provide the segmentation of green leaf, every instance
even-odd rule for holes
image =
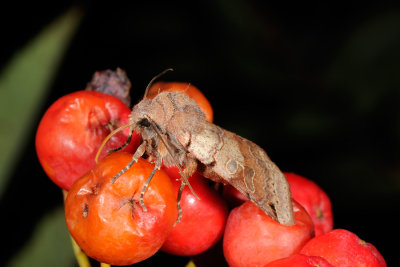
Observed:
[[[55,210],[47,214],[39,223],[34,232],[34,234],[22,249],[13,258],[8,265],[10,267],[54,266],[61,267],[65,267],[74,266],[76,263],[73,252],[70,237],[66,225],[64,215],[64,210],[62,205]]]
[[[23,49],[14,55],[11,60],[4,68],[0,74],[0,152],[0,195],[4,191],[11,171],[15,168],[16,160],[26,143],[26,135],[32,133],[25,130],[34,127],[33,123],[37,118],[39,109],[44,101],[47,90],[53,80],[68,45],[77,27],[82,16],[80,10],[72,8],[47,27]]]

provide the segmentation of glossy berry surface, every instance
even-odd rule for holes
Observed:
[[[290,185],[290,190],[292,194],[292,198],[298,202],[304,207],[311,217],[313,221],[315,228],[315,236],[318,236],[322,234],[330,231],[333,227],[333,217],[332,206],[331,201],[327,194],[316,183],[309,179],[294,173],[284,173],[286,178]]]
[[[128,265],[144,260],[156,253],[165,241],[172,228],[177,216],[177,203],[170,179],[163,171],[157,171],[150,183],[144,195],[144,204],[148,211],[143,210],[140,204],[140,195],[145,182],[155,166],[142,159],[135,163],[113,183],[110,182],[114,175],[124,168],[132,158],[131,154],[120,152],[115,152],[102,160],[90,171],[74,183],[69,192],[65,204],[65,215],[68,228],[71,234],[77,243],[88,256],[102,262],[114,265]]]
[[[224,231],[228,213],[227,205],[218,193],[210,185],[208,180],[196,172],[188,179],[194,191],[199,198],[192,194],[191,190],[186,186],[182,194],[181,202],[182,214],[181,220],[172,230],[162,248],[163,251],[169,253],[181,256],[191,256],[199,254],[212,247],[221,237]],[[179,172],[176,167],[173,167],[164,169],[170,177],[173,185],[177,197],[181,181]]]
[[[86,172],[95,166],[95,156],[101,144],[107,135],[113,130],[123,125],[128,122],[131,109],[120,100],[109,95],[93,91],[82,90],[66,95],[60,98],[50,106],[41,119],[36,135],[35,145],[39,160],[46,174],[59,186],[64,189],[69,190],[75,180],[76,180]],[[118,147],[125,143],[128,137],[128,128],[124,131],[119,133],[112,137],[107,143],[100,156],[101,159],[107,154],[107,150]],[[139,144],[139,136],[134,134],[132,142],[123,150],[127,152],[133,152]]]
[[[232,210],[229,215],[223,239],[223,250],[226,259],[230,267],[239,266],[261,266],[275,260],[293,255],[299,252],[305,243],[313,237],[314,233],[314,227],[311,218],[301,205],[293,200],[293,208],[295,224],[290,226],[280,224],[268,216],[252,202],[248,201],[240,206]]]
[[[295,255],[285,258],[279,259],[275,261],[271,262],[264,266],[265,267],[335,267],[332,265],[322,257],[314,256],[308,256],[301,254],[295,254]]]
[[[311,256],[319,256],[325,258],[330,263],[335,266],[348,267],[352,266],[375,267],[385,267],[386,265],[385,260],[376,248],[372,244],[368,243],[361,239],[355,234],[347,230],[341,229],[336,229],[312,239],[303,247],[300,253]]]

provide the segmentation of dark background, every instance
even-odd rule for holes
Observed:
[[[384,1],[364,1],[361,5],[347,1],[344,6],[335,1],[296,3],[273,1],[218,0],[214,1],[126,1],[77,1],[84,13],[83,21],[67,52],[44,107],[38,107],[42,112],[60,96],[84,88],[96,70],[123,68],[131,79],[133,104],[139,101],[150,78],[170,66],[176,70],[163,76],[162,80],[176,80],[190,82],[200,88],[212,104],[215,114],[215,123],[253,141],[263,147],[282,170],[295,172],[316,181],[330,196],[333,204],[335,227],[348,229],[377,247],[390,266],[400,265],[398,258],[398,219],[400,183],[400,110],[398,106],[400,98],[400,4]],[[23,152],[6,193],[0,201],[3,240],[11,240],[1,254],[0,265],[4,265],[28,239],[36,222],[48,211],[62,202],[59,190],[46,177],[37,160],[34,147],[35,129],[30,130],[30,143]],[[1,11],[2,38],[0,54],[1,67],[19,49],[43,28],[74,4],[67,1],[54,1],[51,5],[36,1],[29,3],[6,3]],[[170,256],[167,260],[182,265],[187,261]],[[146,261],[144,265],[154,264],[165,255],[158,255],[155,259]]]

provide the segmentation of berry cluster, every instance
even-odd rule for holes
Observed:
[[[68,228],[73,238],[88,256],[101,262],[116,265],[129,265],[149,258],[159,250],[176,255],[192,257],[208,251],[222,238],[224,259],[231,266],[386,266],[384,259],[374,246],[358,238],[355,234],[343,229],[333,229],[333,219],[330,199],[318,185],[308,179],[292,173],[285,173],[291,187],[295,224],[290,226],[282,225],[273,220],[231,186],[214,184],[197,173],[190,177],[189,181],[198,198],[186,187],[182,193],[181,200],[182,217],[180,222],[173,226],[178,214],[176,201],[180,185],[180,175],[177,167],[164,167],[155,173],[141,201],[142,190],[155,165],[142,157],[136,162],[113,183],[109,180],[129,163],[140,142],[140,135],[134,134],[129,145],[121,151],[107,155],[106,151],[123,145],[128,137],[128,128],[111,138],[100,156],[101,160],[96,164],[95,156],[103,141],[110,132],[129,121],[130,108],[116,97],[96,91],[83,90],[62,97],[52,104],[43,117],[36,133],[36,148],[41,165],[49,177],[59,186],[68,192],[65,202],[65,215]],[[172,83],[158,82],[151,86],[146,97],[151,98],[161,91],[182,91],[195,100],[209,121],[213,121],[213,111],[208,101],[195,86],[185,83]]]

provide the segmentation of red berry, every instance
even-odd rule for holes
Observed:
[[[157,171],[151,181],[144,195],[144,201],[147,211],[143,210],[140,204],[140,197],[143,186],[155,166],[141,158],[135,163],[113,183],[109,181],[132,160],[132,155],[127,153],[115,152],[101,160],[94,168],[75,182],[68,193],[65,204],[65,215],[68,228],[71,234],[77,243],[88,256],[102,262],[114,265],[129,265],[143,260],[155,254],[163,244],[172,228],[177,216],[177,203],[170,179],[163,171]]]
[[[306,178],[296,174],[292,173],[285,173],[286,178],[290,185],[290,190],[292,194],[292,198],[298,202],[304,207],[311,217],[313,221],[315,228],[315,236],[328,232],[333,229],[333,215],[332,211],[331,202],[328,196],[317,184],[310,180]]]
[[[248,201],[231,211],[228,218],[223,240],[223,248],[225,257],[228,263],[231,267],[240,266],[261,266],[278,259],[296,254],[309,239],[313,237],[314,227],[311,218],[301,205],[293,200],[293,208],[295,220],[295,224],[290,226],[280,224],[268,216],[252,202]]]
[[[172,230],[162,248],[163,251],[169,253],[181,256],[191,256],[199,254],[211,248],[221,237],[225,228],[228,212],[227,206],[224,200],[218,194],[208,183],[208,181],[197,173],[195,173],[188,179],[195,193],[198,195],[199,199],[194,196],[187,185],[182,193],[181,202],[182,216],[181,220]],[[164,169],[170,177],[177,197],[181,181],[177,179],[181,178],[177,167],[165,168]]]
[[[97,91],[78,91],[61,97],[50,106],[42,118],[36,134],[36,149],[39,160],[46,173],[56,184],[64,189],[69,190],[73,182],[89,170],[95,166],[95,156],[101,144],[107,135],[113,130],[127,123],[129,119],[130,109],[120,100],[112,96],[98,92]],[[126,130],[113,136],[106,145],[102,152],[100,158],[104,157],[109,149],[118,147],[125,143],[127,139],[129,129],[124,129]],[[138,145],[139,140],[139,136],[135,134],[131,143],[124,151],[131,152],[135,150]]]
[[[312,239],[303,247],[300,253],[311,256],[319,256],[324,258],[334,266],[348,267],[353,266],[376,267],[381,267],[386,266],[385,260],[375,247],[373,245],[362,240],[355,234],[349,231],[341,229],[336,229]]]
[[[298,254],[285,258],[279,259],[275,261],[271,262],[264,266],[265,267],[294,267],[292,266],[299,267],[334,267],[330,263],[323,258],[322,257],[314,256],[308,256],[300,254]]]

